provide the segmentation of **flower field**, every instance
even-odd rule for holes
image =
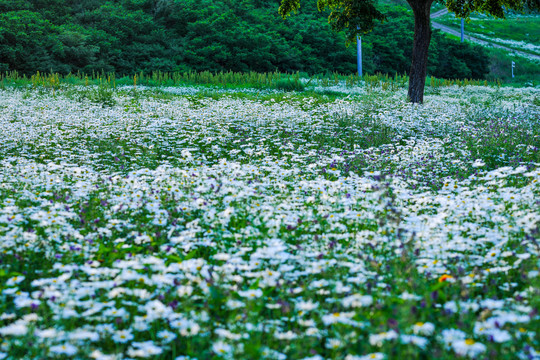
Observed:
[[[540,94],[538,90],[473,86],[428,88],[424,106],[407,104],[404,89],[371,88],[317,88],[301,93],[246,89],[126,87],[110,90],[64,84],[58,89],[8,87],[0,91],[0,359],[325,359],[540,359]]]

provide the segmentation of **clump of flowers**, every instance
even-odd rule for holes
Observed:
[[[540,221],[539,209],[540,188],[538,107],[532,103],[536,89],[444,88],[421,107],[410,107],[402,95],[381,88],[366,95],[362,89],[333,97],[315,92],[303,94],[229,93],[224,89],[218,97],[197,96],[194,88],[115,90],[116,105],[105,108],[68,96],[78,88],[70,86],[55,94],[29,89],[0,89],[0,273],[0,359],[281,359],[330,359],[465,358],[536,359],[539,353]],[[513,95],[502,100],[499,109],[466,98],[488,99],[495,90]]]

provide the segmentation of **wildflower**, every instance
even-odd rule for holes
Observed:
[[[314,355],[312,356],[303,358],[300,360],[324,360],[324,358],[322,356],[318,355]]]
[[[401,343],[406,344],[413,344],[421,348],[421,349],[425,349],[428,343],[427,339],[423,337],[414,335],[401,335],[400,338]]]
[[[483,308],[486,308],[491,310],[496,309],[501,309],[504,305],[504,300],[497,300],[489,299],[485,299],[480,302],[480,306]]]
[[[114,355],[107,355],[98,350],[94,350],[89,356],[93,359],[96,360],[117,360],[118,358],[118,356]]]
[[[443,329],[440,335],[440,339],[445,345],[449,347],[450,345],[456,341],[460,340],[464,340],[466,338],[466,334],[462,331],[457,329]]]
[[[132,328],[137,331],[140,332],[144,332],[149,330],[150,326],[147,320],[139,317],[136,317],[134,322],[132,324]]]
[[[82,329],[80,329],[73,332],[71,332],[68,336],[68,338],[73,341],[82,341],[86,340],[95,342],[99,340],[99,334],[96,332],[94,332]]]
[[[308,327],[305,332],[306,336],[310,336],[319,338],[321,334],[321,332],[318,328],[314,327]]]
[[[129,318],[129,313],[123,308],[118,309],[114,308],[111,308],[103,312],[103,315],[107,317],[120,317],[125,319]]]
[[[398,338],[398,334],[394,330],[390,330],[390,331],[377,334],[371,334],[369,337],[369,343],[373,346],[377,346],[381,347],[384,341],[396,339]]]
[[[95,328],[99,333],[106,334],[111,334],[115,332],[116,330],[114,326],[110,324],[97,324]]]
[[[337,339],[327,339],[326,344],[325,342],[325,347],[329,349],[338,349],[343,346],[343,342],[341,340]]]
[[[511,340],[512,340],[512,338],[509,332],[505,330],[497,329],[493,329],[488,332],[490,337],[494,342],[501,343],[507,342]]]
[[[168,315],[172,313],[173,309],[163,304],[161,301],[157,300],[153,300],[145,304],[144,308],[149,319],[149,321],[152,320],[163,318],[167,318]]]
[[[319,304],[310,300],[306,302],[302,301],[296,303],[295,308],[300,311],[310,311],[314,310],[318,308]]]
[[[119,330],[121,331],[117,331],[112,337],[112,340],[116,342],[117,343],[126,343],[132,340],[134,337],[130,330]]]
[[[267,286],[273,287],[277,285],[277,281],[281,275],[280,271],[266,270],[261,272],[263,280],[263,284]]]
[[[261,289],[252,289],[244,291],[239,291],[238,294],[243,297],[255,299],[260,297],[264,294],[263,293]]]
[[[236,334],[228,330],[220,328],[217,329],[213,332],[220,337],[222,337],[231,340],[238,340],[242,339],[243,336],[240,334]],[[244,337],[248,338],[249,336],[248,334],[244,334],[247,335]]]
[[[157,337],[161,339],[164,343],[168,343],[172,341],[177,337],[176,334],[166,330],[162,330],[157,333]]]
[[[479,159],[476,159],[472,165],[472,166],[476,168],[478,167],[482,167],[486,165],[483,161],[484,160]]]
[[[193,292],[194,288],[192,286],[188,285],[186,286],[179,286],[177,289],[177,293],[179,297],[190,296]]]
[[[246,306],[244,305],[246,304],[242,302],[237,300],[232,299],[228,299],[226,305],[227,307],[232,310]]]
[[[183,336],[193,336],[198,334],[200,330],[200,325],[196,322],[192,320],[181,318],[179,319],[175,319],[170,322],[170,326],[179,330],[180,334]]]
[[[421,298],[421,297],[417,295],[411,294],[405,291],[400,296],[401,299],[404,300],[420,300]]]
[[[74,346],[68,343],[64,343],[66,344],[51,346],[49,349],[50,353],[60,355],[72,356],[75,355],[78,351],[78,349]]]
[[[147,341],[145,342],[134,342],[130,345],[133,345],[127,351],[128,356],[135,357],[147,358],[152,356],[161,354],[163,350],[159,347],[155,346],[152,341]]]
[[[8,279],[5,283],[6,286],[10,287],[20,283],[20,282],[24,281],[25,277],[23,276],[16,276]]]
[[[327,326],[331,324],[340,323],[348,323],[354,314],[354,313],[337,312],[332,314],[324,315],[322,318],[323,323]]]
[[[472,358],[474,358],[485,351],[486,349],[485,345],[474,341],[474,340],[469,338],[464,340],[457,340],[452,343],[452,347],[456,353],[461,356],[466,356]]]
[[[290,331],[284,332],[280,332],[276,331],[274,334],[274,337],[279,340],[293,340],[297,338],[298,336],[294,332]]]
[[[16,322],[0,329],[0,335],[5,336],[20,336],[25,335],[28,331],[26,324]]]
[[[31,308],[33,309],[38,308],[42,301],[28,297],[28,295],[24,294],[25,295],[15,297],[13,301],[14,301],[16,307],[19,308]]]
[[[362,355],[364,356],[350,355],[350,354],[345,357],[345,360],[383,360],[385,357],[385,355],[381,353],[370,353],[372,354]]]
[[[35,336],[39,338],[44,339],[52,338],[56,337],[58,332],[54,329],[53,328],[49,328],[49,329],[42,330],[36,329],[34,333]]]
[[[218,355],[221,356],[226,356],[230,355],[233,349],[232,346],[224,342],[220,341],[216,342],[212,345],[212,351]]]
[[[373,297],[370,295],[364,295],[356,294],[344,298],[342,301],[343,306],[346,307],[351,307],[356,308],[368,306],[372,304],[373,302]]]
[[[451,282],[455,279],[450,275],[446,274],[443,274],[443,275],[439,277],[438,282]]]
[[[499,329],[495,327],[491,324],[487,322],[483,323],[476,322],[474,330],[475,335],[483,335],[489,337],[493,341],[499,343],[510,341],[512,338],[509,332],[505,330]]]
[[[314,320],[310,319],[309,320],[299,319],[298,322],[301,325],[307,327],[312,327],[316,326],[316,324]]]
[[[413,332],[418,335],[420,335],[429,336],[433,334],[435,327],[432,323],[428,322],[425,323],[419,322],[413,326]]]

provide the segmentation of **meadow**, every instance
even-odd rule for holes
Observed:
[[[227,87],[211,85],[142,86],[138,84],[72,84],[43,79],[16,85],[1,82],[0,102],[0,359],[305,359],[540,359],[540,92],[537,87],[515,88],[430,82],[423,105],[408,104],[402,80],[367,78],[357,82],[336,78],[330,81],[282,82],[273,87]],[[289,87],[304,91],[284,91]]]

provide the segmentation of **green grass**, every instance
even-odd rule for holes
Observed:
[[[489,80],[501,79],[506,84],[512,86],[538,86],[540,83],[540,62],[531,60],[518,56],[513,55],[502,49],[490,48],[489,50],[490,62],[490,73],[487,75]],[[511,73],[512,60],[515,64],[514,73],[514,78],[511,77],[512,71]]]
[[[519,16],[510,16],[506,19],[497,19],[490,17],[479,15],[474,15],[469,22],[465,22],[465,32],[470,35],[481,34],[489,37],[494,40],[501,39],[519,41],[535,45],[540,46],[540,16],[527,15]],[[458,29],[460,28],[460,19],[456,18],[452,12],[433,20],[439,23]],[[509,45],[508,46],[524,51],[539,54],[535,52],[515,46]]]
[[[487,81],[495,81],[500,80],[504,85],[516,87],[523,86],[537,86],[540,82],[538,79],[540,78],[540,62],[528,59],[518,55],[515,55],[504,49],[490,47],[487,48],[490,59],[490,71],[487,76]],[[448,37],[455,40],[460,40],[459,36],[457,36],[450,34],[444,34]],[[511,75],[511,65],[513,60],[515,62],[514,75],[513,79]]]

